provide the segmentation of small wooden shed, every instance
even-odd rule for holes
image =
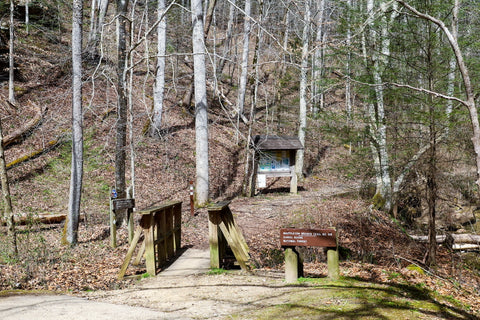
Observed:
[[[255,154],[253,167],[255,171],[254,176],[255,181],[252,184],[252,190],[256,187],[261,188],[266,188],[266,179],[270,177],[290,177],[290,193],[297,193],[297,178],[295,172],[295,160],[297,151],[303,149],[303,146],[298,137],[292,136],[260,135],[256,135],[253,139],[253,143]]]

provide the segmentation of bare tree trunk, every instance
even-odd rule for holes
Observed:
[[[97,14],[99,7],[97,0],[91,0],[91,4],[90,21],[90,30],[88,36],[88,43],[92,42],[93,39],[96,38],[96,34],[98,29],[98,19]]]
[[[205,38],[207,38],[211,25],[214,11],[216,3],[216,0],[209,0],[208,2],[208,6],[207,11],[205,17],[204,30],[204,34]]]
[[[14,256],[18,255],[17,241],[16,236],[16,232],[15,228],[13,211],[12,207],[10,191],[5,159],[4,153],[3,142],[3,137],[1,121],[0,122],[0,176],[4,207],[5,218],[7,222],[8,229],[8,233],[12,243],[12,252]]]
[[[436,167],[436,135],[434,110],[433,101],[430,102],[430,126],[429,130],[430,138],[430,148],[428,164],[427,183],[427,192],[428,214],[428,237],[429,235],[428,250],[426,260],[426,264],[433,267],[436,263],[437,250],[436,235],[436,209],[437,189],[436,174],[437,176]]]
[[[254,159],[255,153],[252,143],[252,131],[255,120],[255,106],[258,105],[258,94],[259,82],[260,64],[259,62],[261,50],[261,45],[263,41],[263,28],[258,28],[256,40],[255,51],[254,57],[252,62],[255,68],[255,82],[253,96],[253,103],[251,103],[248,124],[248,129],[247,140],[245,148],[245,159],[244,177],[243,194],[250,197],[254,195],[255,186],[253,186],[254,180],[253,176],[255,171],[254,167],[255,163]],[[263,24],[264,12],[263,8],[264,4],[264,0],[259,0],[260,19],[259,24]]]
[[[456,65],[456,60],[455,55],[452,55],[449,65],[448,81],[447,96],[453,96],[454,92],[455,81]],[[452,34],[453,38],[457,39],[458,33],[458,18],[459,4],[459,0],[455,0],[454,7],[452,11]],[[446,113],[447,119],[450,119],[451,114],[453,110],[453,101],[448,99],[447,104]],[[447,126],[447,133],[449,131]]]
[[[156,77],[154,88],[154,107],[150,135],[158,137],[160,136],[160,131],[162,118],[164,94],[165,76],[165,64],[166,42],[166,30],[167,26],[166,17],[164,16],[165,10],[165,0],[158,0],[157,7],[157,17],[160,21],[157,27],[157,54]]]
[[[118,57],[117,68],[117,112],[116,135],[115,171],[115,185],[117,192],[119,198],[126,198],[126,177],[125,173],[126,159],[127,106],[128,104],[126,92],[127,91],[126,74],[127,70],[126,33],[127,11],[129,0],[117,0],[117,53]],[[116,222],[117,226],[121,226],[125,218],[125,212],[119,212],[116,218]]]
[[[227,59],[226,57],[228,53],[230,50],[232,35],[234,18],[236,2],[236,0],[232,0],[230,1],[229,12],[229,16],[227,25],[226,36],[224,43],[223,56],[220,60],[219,66],[217,70],[217,76],[221,75],[225,66],[225,63]]]
[[[387,5],[383,3],[379,5],[383,13],[380,23],[381,33],[380,38],[375,28],[373,13],[374,13],[374,0],[367,0],[367,11],[369,15],[368,22],[370,29],[370,39],[377,48],[372,50],[372,75],[373,79],[375,96],[375,105],[369,102],[369,108],[371,143],[372,154],[376,171],[377,185],[376,196],[381,198],[381,201],[375,200],[376,204],[386,211],[391,211],[392,207],[392,183],[390,173],[390,163],[387,144],[387,129],[385,115],[384,95],[382,73],[382,69],[387,64],[390,54],[390,43],[388,35],[388,25],[386,15]],[[390,17],[390,22],[394,19],[398,13],[394,10]]]
[[[309,40],[310,18],[311,13],[310,6],[310,0],[306,0],[305,5],[304,30],[303,28],[302,44],[301,72],[300,81],[300,91],[299,126],[298,137],[303,146],[305,147],[305,138],[307,127],[307,92],[309,49]],[[298,181],[303,181],[304,149],[299,149],[296,154],[295,173],[297,176]]]
[[[30,25],[29,20],[29,10],[30,0],[26,0],[25,5],[25,19],[26,33],[29,34]]]
[[[91,16],[91,20],[90,31],[88,37],[87,47],[86,51],[89,53],[90,57],[94,57],[98,56],[98,48],[100,40],[99,36],[102,31],[107,11],[108,10],[109,0],[92,0]]]
[[[317,114],[319,110],[323,109],[323,94],[320,82],[324,73],[324,53],[325,49],[324,38],[324,34],[326,33],[325,20],[325,4],[326,0],[319,0],[319,6],[316,35],[316,46],[314,54],[314,60],[313,81],[312,96],[313,113]],[[347,42],[348,40],[348,34],[347,36]]]
[[[127,188],[126,195],[127,198],[134,198],[136,189],[136,165],[135,167],[136,157],[134,139],[134,128],[133,124],[134,120],[133,87],[134,77],[134,54],[133,49],[128,53],[129,59],[129,67],[128,90],[127,89],[128,97],[128,140],[130,155],[130,187]],[[130,44],[134,43],[134,39],[135,27],[134,23],[130,23],[129,38],[130,36]],[[133,22],[135,19],[135,9],[137,1],[134,0],[132,6],[130,18],[130,22]],[[148,53],[148,41],[146,38],[146,50]],[[146,3],[146,10],[148,10],[148,6]],[[148,27],[148,20],[147,25]]]
[[[205,51],[203,17],[201,0],[191,0],[193,30],[192,37],[194,68],[195,114],[196,148],[196,202],[198,206],[203,206],[208,202],[209,194],[209,171],[208,132],[208,111],[206,85]]]
[[[14,0],[10,0],[10,11],[9,34],[10,38],[9,45],[9,103],[16,104],[15,98],[14,77],[14,71],[15,67],[14,62],[14,44],[15,40],[14,23]]]
[[[246,0],[245,5],[244,30],[243,49],[242,54],[241,69],[241,73],[239,81],[239,85],[237,103],[237,112],[239,116],[243,114],[244,108],[246,89],[248,73],[249,44],[251,25],[251,0]]]
[[[82,90],[82,31],[83,9],[83,0],[73,0],[73,7],[72,42],[72,58],[73,80],[72,89],[73,87],[72,108],[72,153],[71,170],[70,191],[67,224],[66,241],[71,245],[75,245],[78,241],[78,233],[83,175],[83,125]]]
[[[345,97],[346,103],[347,121],[350,125],[352,116],[352,108],[351,87],[351,79],[350,75],[351,71],[351,48],[352,31],[350,26],[351,24],[351,18],[350,20],[351,15],[350,11],[352,10],[352,0],[347,0],[348,20],[347,33],[347,37],[346,42],[348,51],[346,61],[346,71],[347,77],[345,85]]]

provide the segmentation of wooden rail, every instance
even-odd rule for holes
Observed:
[[[135,214],[140,215],[140,222],[136,229],[130,246],[117,278],[122,279],[131,260],[134,252],[142,233],[144,234],[144,240],[135,260],[135,264],[138,264],[142,257],[145,256],[146,268],[148,274],[155,275],[157,269],[161,267],[166,261],[174,257],[181,246],[181,206],[182,202],[179,201],[175,202],[169,202],[158,206],[135,212]]]
[[[249,257],[249,248],[240,230],[234,220],[233,215],[229,208],[230,201],[224,201],[212,205],[208,207],[209,223],[209,239],[211,268],[220,268],[222,261],[224,258],[227,245],[230,247],[237,261],[243,270],[248,271],[247,264]]]

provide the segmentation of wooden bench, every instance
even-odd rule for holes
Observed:
[[[285,281],[289,283],[297,281],[299,276],[303,276],[303,262],[298,252],[295,247],[299,246],[308,247],[323,247],[327,248],[328,277],[336,281],[339,277],[339,259],[337,247],[337,234],[335,228],[323,229],[309,229],[287,228],[280,229],[280,241],[281,245],[285,250]]]

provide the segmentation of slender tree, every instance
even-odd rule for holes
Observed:
[[[221,75],[224,69],[228,54],[231,49],[231,45],[233,28],[234,18],[236,7],[236,0],[230,0],[229,3],[229,12],[227,25],[226,36],[224,42],[223,55],[220,59],[219,65],[216,71],[217,71],[217,76]]]
[[[78,240],[78,233],[80,210],[82,185],[83,179],[83,119],[82,96],[82,38],[83,0],[73,0],[72,41],[72,57],[73,81],[72,86],[73,90],[72,101],[72,154],[71,169],[70,190],[66,238],[67,242],[71,245],[75,245]]]
[[[126,165],[126,153],[127,109],[128,105],[127,92],[127,33],[126,28],[127,18],[128,0],[117,0],[117,96],[117,112],[116,135],[115,170],[115,185],[117,192],[119,198],[126,198],[126,175],[125,171]],[[125,218],[125,212],[118,212],[116,219],[117,226],[121,225]]]
[[[209,194],[209,171],[208,132],[208,113],[206,83],[205,50],[203,18],[202,0],[191,0],[193,30],[192,35],[194,73],[195,118],[196,146],[196,202],[198,206],[203,206],[208,202]]]
[[[300,100],[299,113],[299,122],[298,137],[303,146],[305,146],[305,138],[307,127],[307,94],[308,72],[309,50],[310,24],[311,9],[310,8],[310,0],[306,0],[305,3],[304,25],[302,39],[302,52],[300,74],[300,92],[299,96]],[[295,172],[298,180],[303,179],[304,151],[305,150],[299,149],[296,154]]]
[[[25,3],[25,21],[26,33],[29,34],[30,25],[29,8],[30,4],[30,0],[26,0]]]
[[[239,85],[237,101],[237,111],[239,116],[243,115],[244,109],[246,89],[247,84],[248,70],[249,45],[251,26],[251,0],[245,0],[244,19],[244,32],[242,56],[241,65],[241,72],[239,81]]]
[[[12,252],[15,257],[18,253],[16,234],[13,210],[11,201],[11,197],[7,172],[5,158],[4,154],[3,139],[2,125],[0,120],[0,177],[4,208],[5,218],[7,222],[8,232],[12,242]]]
[[[160,21],[157,27],[157,55],[156,76],[154,88],[154,105],[150,136],[159,136],[160,132],[162,118],[164,94],[165,76],[165,64],[166,42],[166,32],[167,24],[165,14],[165,0],[158,0],[157,7],[157,17]]]
[[[321,87],[322,79],[324,72],[324,64],[325,50],[326,46],[324,40],[326,34],[325,11],[325,3],[328,0],[319,0],[318,6],[319,6],[317,17],[317,27],[315,40],[316,44],[314,52],[313,84],[312,89],[313,113],[317,114],[319,110],[323,109],[323,97],[324,95]],[[347,44],[349,40],[348,30],[347,33]],[[346,89],[346,95],[350,92]]]
[[[87,45],[86,51],[88,52],[89,56],[93,58],[98,56],[99,54],[100,35],[102,31],[107,11],[108,10],[109,0],[92,0],[91,7],[90,28]]]
[[[9,95],[9,103],[16,104],[14,85],[14,71],[15,67],[14,60],[14,45],[15,41],[14,22],[14,8],[15,10],[14,0],[10,0],[10,11],[9,34],[10,39],[9,44],[9,91],[8,89]]]

